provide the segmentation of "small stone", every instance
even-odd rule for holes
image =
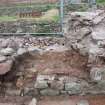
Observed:
[[[7,48],[3,49],[0,51],[1,55],[8,56],[13,55],[11,54],[15,53],[14,49],[10,48]]]
[[[37,78],[38,81],[44,81],[42,80],[53,81],[55,79],[55,75],[38,75]]]
[[[67,91],[61,90],[60,93],[64,95],[67,95]]]
[[[33,96],[38,96],[39,94],[39,93],[38,89],[30,88],[26,87],[25,89],[24,87],[24,95]]]
[[[35,98],[33,98],[31,102],[30,101],[29,105],[37,105],[37,99]]]
[[[18,55],[22,55],[28,51],[24,48],[19,48],[17,52]]]
[[[8,59],[4,56],[0,56],[0,63],[1,63],[7,60]]]
[[[58,90],[48,89],[43,89],[45,90],[41,90],[40,93],[41,95],[50,96],[54,96],[59,95],[59,91]]]
[[[13,61],[12,60],[8,60],[8,61],[1,63],[0,64],[0,75],[6,74],[6,73],[10,71],[13,65]]]
[[[48,88],[48,85],[46,81],[36,81],[35,86],[34,87],[38,89],[43,89]]]
[[[29,47],[28,50],[29,54],[33,55],[40,54],[41,49],[34,47]]]
[[[75,105],[89,105],[89,102],[86,100],[81,100]]]

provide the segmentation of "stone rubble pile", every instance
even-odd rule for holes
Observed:
[[[87,55],[88,57],[88,61],[87,68],[89,68],[89,71],[88,69],[90,76],[89,74],[91,84],[91,89],[95,89],[92,91],[91,90],[91,94],[104,94],[105,92],[105,72],[104,74],[105,70],[105,25],[104,27],[105,21],[105,11],[103,10],[95,10],[97,11],[87,12],[77,12],[69,13],[67,20],[64,26],[68,28],[65,30],[66,44],[69,48],[73,49],[83,55]],[[93,87],[92,84],[93,84],[95,85]],[[97,83],[95,84],[93,83]]]
[[[31,55],[33,51],[33,53],[37,53],[34,51],[38,51],[38,52],[45,49],[49,50],[52,49],[47,46],[59,45],[63,45],[64,43],[64,39],[55,38],[55,39],[50,37],[42,38],[43,37],[37,38],[31,36],[17,37],[12,37],[12,36],[8,38],[1,37],[3,38],[0,38],[0,75],[5,74],[11,70],[13,65],[14,65],[14,64],[16,57],[21,56],[19,55],[24,55],[25,53],[29,53],[30,51]]]

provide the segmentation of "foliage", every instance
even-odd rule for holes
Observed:
[[[105,3],[105,0],[97,0],[97,3]]]

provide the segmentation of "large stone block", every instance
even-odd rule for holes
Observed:
[[[90,77],[92,81],[98,81],[96,82],[103,80],[105,80],[105,66],[103,67],[92,67],[90,71]]]
[[[61,81],[52,81],[51,84],[51,88],[57,90],[63,90],[64,88],[64,83]]]
[[[65,90],[69,92],[68,93],[71,95],[73,94],[77,94],[81,93],[82,86],[81,85],[81,84],[74,82],[68,82],[70,83],[65,83]]]

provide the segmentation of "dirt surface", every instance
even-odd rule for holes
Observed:
[[[61,96],[63,97],[46,97],[37,104],[40,105],[77,105],[77,103],[81,100],[88,100],[89,101],[89,105],[105,105],[105,96],[81,96],[83,97],[79,96],[65,96],[67,97],[63,96],[65,97]]]
[[[32,98],[33,97],[23,97],[15,96],[17,97],[13,96],[15,97],[7,97],[3,98],[5,97],[0,97],[0,105],[28,105]]]
[[[89,75],[88,74],[86,70],[87,60],[88,60],[87,57],[83,56],[82,56],[78,53],[74,51],[67,51],[63,52],[48,52],[44,54],[37,56],[39,55],[35,56],[37,55],[33,56],[28,56],[24,58],[23,57],[21,61],[20,59],[21,64],[20,62],[21,65],[19,66],[24,65],[24,68],[27,69],[32,68],[32,67],[37,70],[40,74],[54,74],[67,75],[74,76],[78,77],[85,78]]]
[[[89,104],[90,105],[105,105],[105,96],[101,96],[103,95],[99,96],[62,96],[48,97],[41,97],[41,100],[37,102],[39,103],[36,105],[77,105],[77,103],[81,100],[88,100]],[[3,98],[0,98],[0,105],[28,105],[32,99],[32,97],[7,97]]]

